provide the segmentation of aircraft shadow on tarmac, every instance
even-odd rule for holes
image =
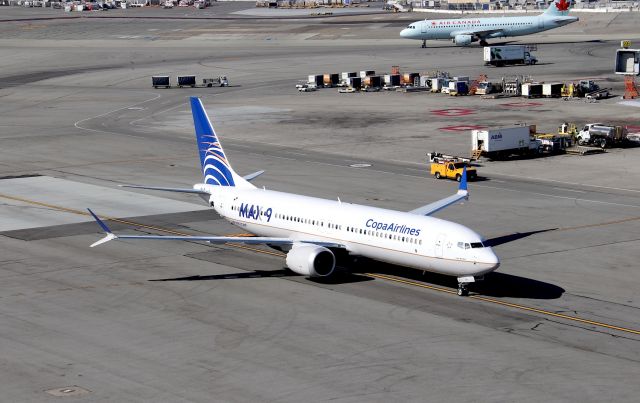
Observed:
[[[209,275],[197,275],[182,277],[158,279],[152,279],[147,281],[154,282],[192,281],[232,280],[237,279],[262,278],[285,277],[302,277],[286,268],[277,270],[260,270],[236,272],[237,273]],[[374,280],[373,278],[356,274],[342,270],[338,270],[331,276],[320,280],[312,279],[310,280],[324,284],[345,284],[366,281],[370,281]]]
[[[539,230],[524,232],[518,232],[501,236],[488,239],[484,240],[484,244],[490,247],[493,247],[518,240],[524,238],[540,233],[549,232],[557,230],[557,228],[553,228],[549,229]]]
[[[495,272],[485,275],[485,280],[469,285],[469,290],[484,296],[532,299],[556,299],[561,297],[565,290],[553,284],[500,272]],[[454,292],[457,288],[457,281],[455,277],[438,274],[369,260],[358,264],[359,268],[352,271],[354,273],[371,273],[389,275],[425,284],[425,285],[449,288]]]
[[[321,278],[310,278],[311,282],[328,285],[356,283],[375,280],[367,273],[388,275],[425,284],[457,290],[457,281],[455,277],[432,273],[364,258],[353,260],[339,258],[338,265],[333,275]],[[533,299],[557,299],[564,293],[564,289],[552,284],[532,279],[499,272],[494,272],[485,276],[485,280],[470,285],[470,290],[485,296]],[[243,271],[227,274],[199,275],[147,280],[153,282],[207,281],[281,277],[303,277],[285,268],[274,270],[261,270]],[[518,240],[536,234],[555,230],[555,228],[504,235],[486,240],[486,245],[495,246]]]

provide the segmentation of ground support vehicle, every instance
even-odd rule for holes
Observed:
[[[530,46],[526,45],[510,45],[508,46],[488,46],[484,47],[484,59],[485,65],[490,65],[498,67],[502,66],[518,64],[524,64],[529,65],[537,63],[538,59],[529,52],[534,49]]]
[[[627,129],[621,126],[611,126],[598,123],[591,123],[586,125],[576,134],[577,141],[579,145],[594,145],[604,149],[621,143],[625,141],[627,136]]]
[[[220,76],[216,78],[206,78],[202,80],[202,82],[203,86],[208,87],[213,87],[214,85],[218,86],[223,87],[229,86],[229,82],[227,77],[225,76]]]
[[[484,130],[473,130],[471,134],[472,142],[472,158],[478,158],[483,155],[493,159],[499,159],[508,157],[512,155],[519,155],[523,156],[532,155],[537,155],[542,152],[541,141],[532,136],[535,132],[535,127],[531,126],[516,126]]]
[[[317,90],[317,87],[313,84],[312,84],[306,83],[308,84],[303,84],[299,86],[296,86],[299,92],[312,92]]]
[[[567,149],[573,145],[573,137],[569,135],[549,134],[535,134],[534,138],[540,141],[540,151],[544,153],[551,154],[557,154],[564,153]]]
[[[475,180],[477,177],[477,172],[474,167],[470,167],[467,163],[443,160],[438,162],[431,162],[430,169],[431,174],[437,179],[443,178],[454,179],[460,183],[465,167],[466,167],[468,180]]]

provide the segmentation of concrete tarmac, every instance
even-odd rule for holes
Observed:
[[[634,14],[580,15],[580,23],[539,35],[515,39],[514,43],[537,43],[541,65],[494,69],[482,66],[480,49],[433,41],[428,49],[397,37],[400,28],[423,15],[380,15],[315,18],[251,18],[236,12],[251,8],[237,3],[212,7],[207,15],[164,14],[161,9],[119,11],[110,18],[58,19],[64,12],[3,8],[3,20],[22,19],[18,22],[0,22],[0,251],[0,355],[1,401],[68,401],[218,401],[505,401],[637,401],[640,368],[640,277],[638,273],[640,226],[639,148],[616,148],[599,155],[480,162],[481,181],[470,184],[471,201],[438,213],[438,217],[457,221],[485,235],[503,261],[500,269],[472,288],[472,298],[456,297],[454,279],[364,260],[349,266],[327,281],[312,281],[286,271],[281,253],[261,247],[214,246],[191,242],[112,242],[90,250],[89,245],[103,236],[82,209],[94,206],[117,221],[108,221],[114,230],[130,233],[237,234],[243,232],[206,210],[198,196],[118,188],[128,183],[187,188],[201,179],[187,103],[188,96],[201,96],[234,167],[243,174],[266,169],[256,184],[268,188],[406,211],[454,193],[457,183],[430,178],[424,154],[433,151],[468,155],[470,132],[453,126],[492,126],[525,122],[551,132],[563,121],[585,123],[595,120],[640,127],[639,110],[614,98],[597,103],[544,100],[458,98],[435,94],[368,93],[339,95],[334,88],[303,95],[293,85],[310,74],[371,69],[383,72],[398,64],[403,71],[445,70],[460,76],[527,74],[549,82],[590,77],[622,94],[622,79],[611,72],[618,39],[638,40]],[[150,75],[190,73],[203,77],[228,75],[232,87],[152,89]],[[57,19],[28,21],[31,16]]]

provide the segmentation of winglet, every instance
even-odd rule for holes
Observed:
[[[90,245],[90,247],[94,247],[117,238],[117,236],[111,232],[111,231],[107,225],[101,220],[98,217],[91,209],[87,209],[92,216],[98,224],[106,234],[106,236],[98,241]]]
[[[466,165],[463,169],[462,178],[461,176],[459,188],[457,193],[460,195],[465,195],[468,199],[468,193],[467,176],[467,172]]]

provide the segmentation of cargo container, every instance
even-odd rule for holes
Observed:
[[[152,76],[152,84],[154,88],[156,88],[161,87],[170,88],[170,77],[168,76]]]
[[[544,83],[543,86],[542,91],[542,95],[545,97],[550,97],[554,98],[559,97],[561,96],[562,88],[564,84],[562,83]]]
[[[468,83],[464,81],[450,81],[448,86],[449,90],[449,94],[454,96],[457,95],[467,95],[468,93]]]
[[[382,80],[381,76],[366,76],[364,80],[364,87],[367,88],[378,88],[382,87]]]
[[[433,78],[430,80],[431,92],[440,92],[445,82],[445,80],[441,78]]]
[[[615,74],[632,75],[640,75],[640,50],[636,49],[627,49],[618,49],[616,53]]]
[[[499,67],[501,66],[517,64],[536,64],[538,59],[531,55],[528,45],[509,45],[507,46],[488,46],[484,47],[484,59],[485,65],[491,65]]]
[[[358,77],[358,73],[356,72],[342,72],[340,76],[341,80],[345,81],[349,78],[354,77]]]
[[[333,87],[338,85],[340,81],[340,79],[339,81],[340,75],[336,73],[327,73],[323,75],[323,85],[326,87]]]
[[[419,83],[420,87],[430,87],[432,78],[427,76],[420,76],[420,80]]]
[[[532,138],[530,126],[517,126],[513,127],[499,128],[487,130],[473,130],[471,135],[472,141],[472,151],[480,151],[480,154],[494,159],[507,157],[511,155],[523,155],[538,154],[541,152],[540,145],[540,141]]]
[[[401,76],[401,84],[406,85],[414,85],[416,77],[420,77],[419,73],[403,73]]]
[[[360,77],[349,77],[347,80],[347,82],[348,86],[354,88],[354,89],[358,89],[362,88],[362,80],[364,80]]]
[[[387,86],[400,86],[401,84],[401,76],[398,74],[389,74],[384,76],[384,84]]]
[[[177,82],[179,87],[189,86],[191,87],[195,87],[196,85],[196,76],[194,75],[187,75],[183,76],[177,76]]]
[[[321,87],[323,86],[324,76],[322,75],[309,75],[308,78],[308,84],[312,84],[316,86],[317,87]]]
[[[535,98],[542,97],[543,93],[543,84],[537,83],[523,83],[521,89],[521,95],[524,97],[531,98]]]
[[[359,76],[364,79],[364,78],[368,76],[372,76],[375,75],[375,71],[371,70],[364,70],[359,72]]]
[[[454,76],[452,80],[455,81],[460,81],[469,83],[470,81],[470,77],[468,76]]]

